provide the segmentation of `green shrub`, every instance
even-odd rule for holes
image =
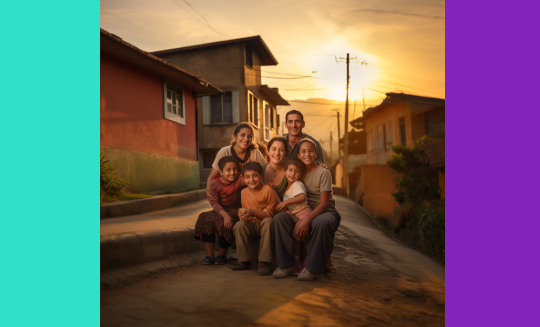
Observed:
[[[115,163],[109,163],[109,160],[106,159],[106,155],[102,152],[100,152],[100,202],[106,199],[114,199],[119,197],[124,189],[128,186],[128,182],[117,175],[116,176],[115,169],[119,166]]]
[[[425,137],[414,143],[413,147],[407,147],[402,145],[398,145],[391,147],[395,154],[386,162],[392,170],[401,175],[397,179],[398,192],[392,194],[400,204],[407,203],[418,207],[422,202],[440,199],[440,190],[437,169],[431,168],[425,161],[425,157],[422,149],[420,145],[424,142],[431,142],[431,139]]]

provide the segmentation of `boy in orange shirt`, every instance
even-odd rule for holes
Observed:
[[[241,199],[242,207],[239,211],[239,215],[240,221],[235,224],[233,228],[237,245],[238,257],[238,263],[230,269],[237,271],[251,269],[248,240],[251,237],[259,236],[261,238],[259,252],[259,267],[258,271],[259,275],[271,275],[271,269],[270,264],[272,260],[272,255],[271,246],[274,241],[274,229],[272,217],[276,214],[276,207],[280,202],[279,198],[274,189],[267,185],[263,185],[263,179],[262,166],[256,162],[250,162],[243,166],[242,171],[244,180],[248,187],[241,191]]]

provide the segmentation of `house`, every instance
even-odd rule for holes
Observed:
[[[430,142],[423,145],[424,150],[427,157],[428,161],[430,167],[438,169],[439,181],[439,185],[441,189],[441,199],[444,200],[445,198],[445,139],[439,139],[432,142]]]
[[[202,95],[221,94],[222,90],[196,75],[141,50],[117,36],[101,29],[100,34],[100,146],[107,156],[109,160],[118,163],[117,174],[128,181],[133,191],[155,193],[170,191],[181,191],[199,187],[199,165],[197,156],[196,131],[196,97]]]
[[[279,117],[276,110],[277,106],[290,105],[287,101],[282,98],[277,88],[273,88],[261,84],[261,66],[275,65],[279,64],[263,40],[259,35],[243,38],[152,52],[152,54],[198,75],[215,83],[225,93],[199,97],[197,101],[198,115],[198,137],[201,177],[201,182],[206,182],[207,178],[211,171],[213,162],[218,149],[230,144],[232,132],[236,124],[240,122],[248,122],[253,126],[258,144],[263,146],[272,138],[279,135]]]
[[[445,140],[445,99],[418,96],[400,93],[387,93],[386,97],[380,105],[370,108],[363,112],[363,116],[350,123],[354,126],[361,126],[367,131],[367,164],[363,165],[356,191],[357,202],[362,196],[365,208],[375,215],[390,215],[397,203],[391,193],[395,191],[395,185],[393,173],[386,163],[393,155],[392,146],[398,144],[406,146],[412,146],[414,142],[426,136],[436,140]]]

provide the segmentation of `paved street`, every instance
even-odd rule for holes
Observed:
[[[336,236],[333,258],[338,274],[321,275],[315,282],[300,282],[293,276],[278,281],[270,276],[257,276],[257,270],[234,272],[227,266],[201,266],[197,261],[204,257],[203,253],[185,255],[173,260],[184,263],[177,267],[132,281],[128,284],[101,290],[101,326],[343,326],[358,325],[381,326],[444,326],[444,296],[445,284],[444,267],[434,262],[425,256],[388,237],[377,228],[357,204],[345,198],[336,196],[337,208],[342,215],[342,222]],[[200,205],[201,210],[208,210],[204,201],[186,207],[172,208],[166,211],[169,218],[181,217],[183,209],[193,215],[194,205]]]

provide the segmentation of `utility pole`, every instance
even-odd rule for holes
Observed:
[[[332,145],[333,141],[332,136],[332,131],[330,131],[330,149],[331,147],[330,156],[330,165],[333,165],[333,159],[332,161],[333,153],[333,149]]]
[[[350,59],[357,59],[355,58],[350,58],[348,52],[346,58],[339,58],[342,59],[346,59],[347,68],[346,87],[346,92],[345,115],[345,123],[344,146],[344,153],[343,168],[344,172],[343,181],[343,190],[346,196],[349,197],[348,180],[348,136],[349,114],[349,85],[350,81],[349,70]]]

